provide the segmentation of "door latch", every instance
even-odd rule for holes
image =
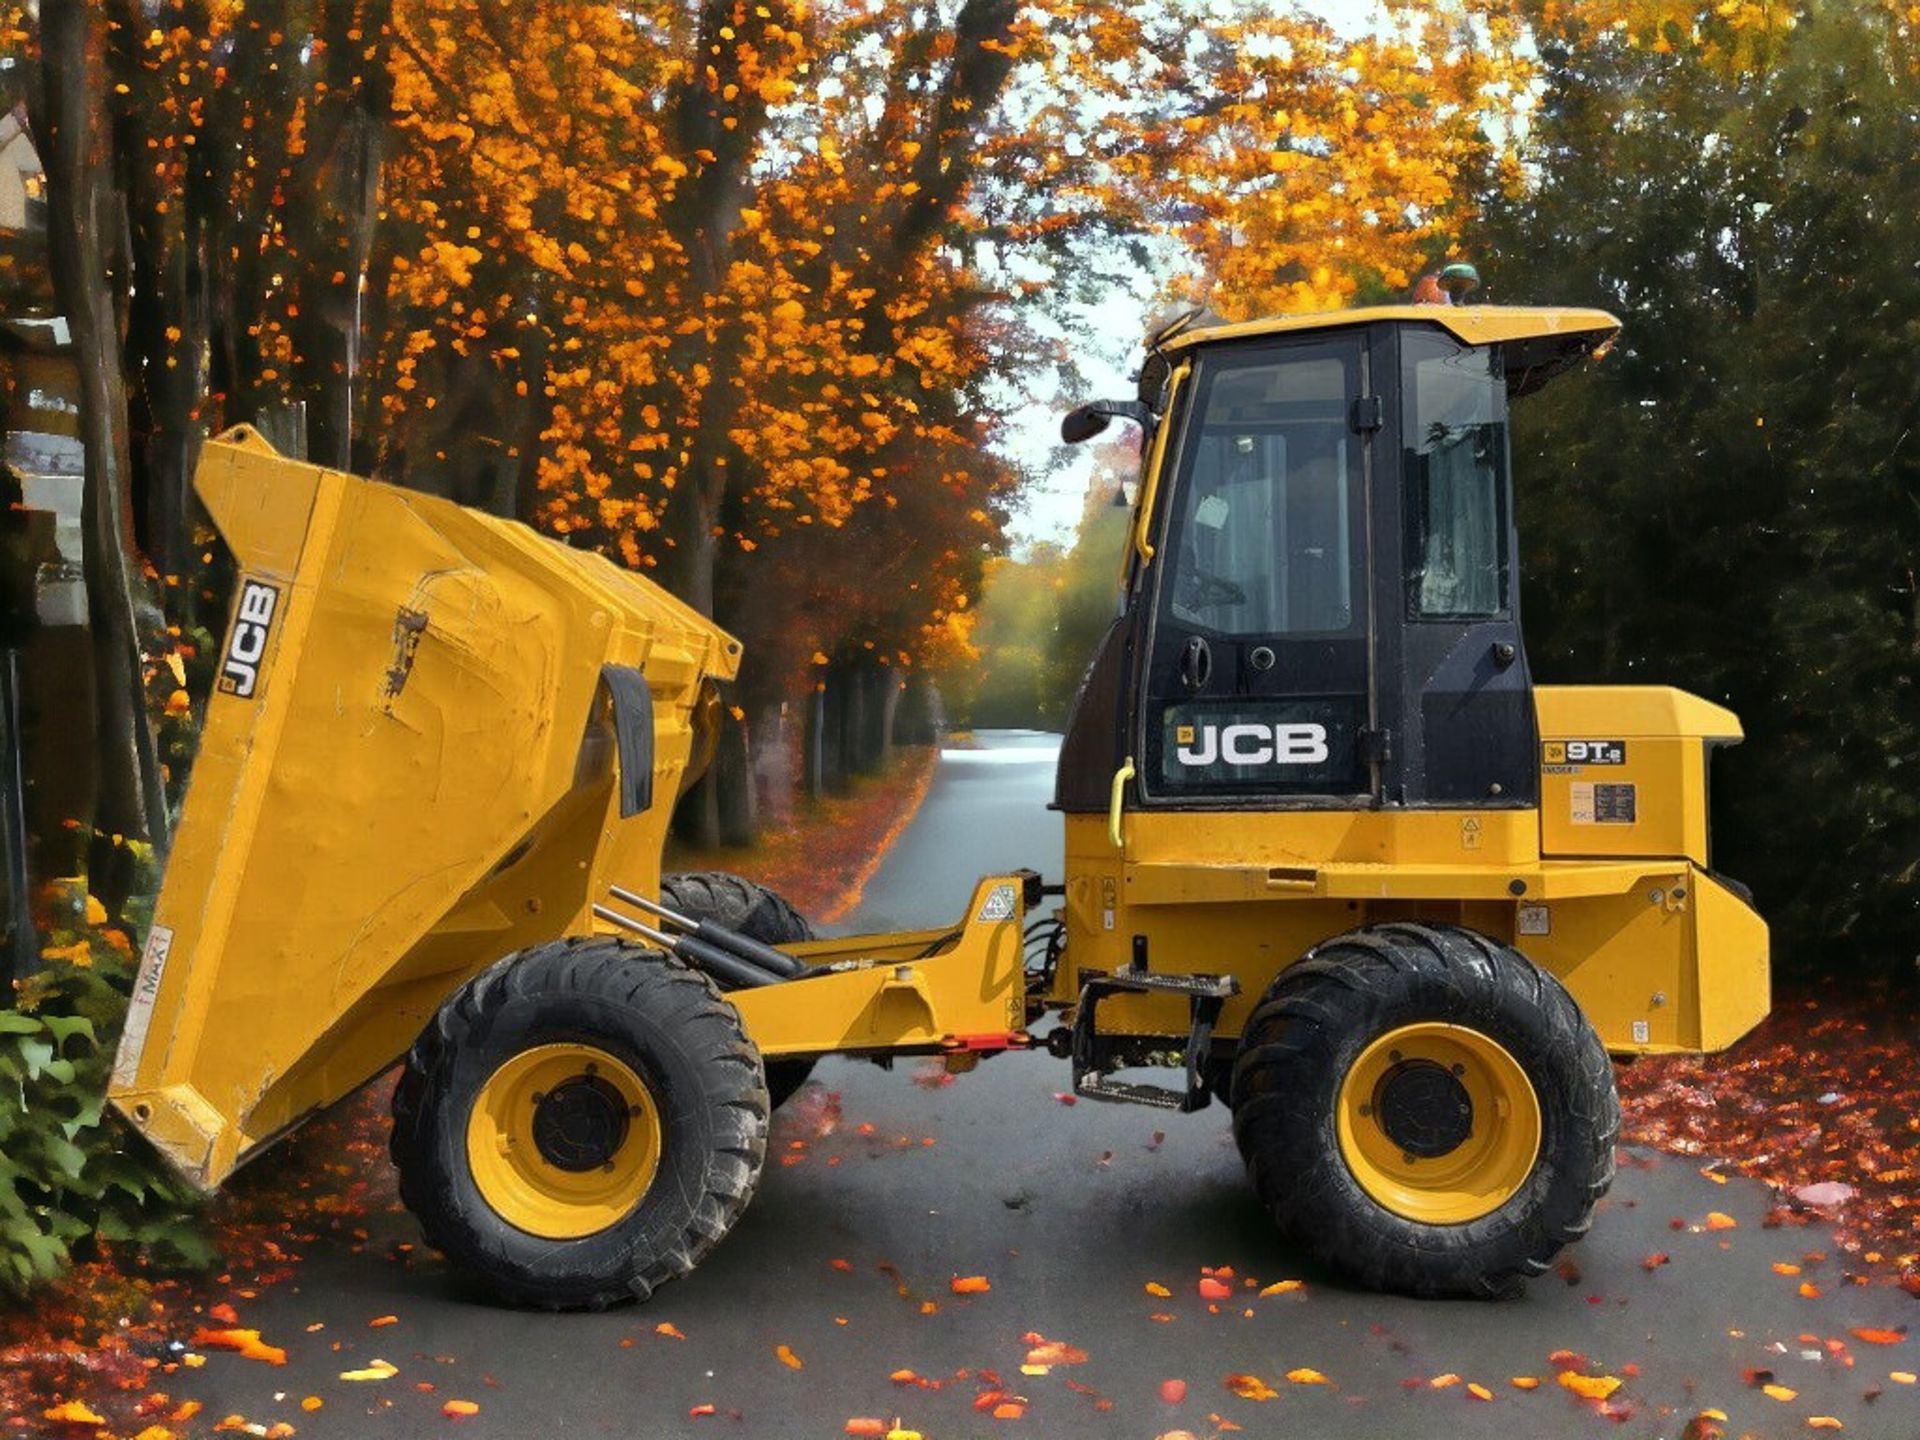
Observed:
[[[1179,664],[1179,673],[1184,684],[1191,690],[1199,690],[1205,687],[1211,675],[1212,660],[1210,648],[1203,637],[1191,636],[1182,648]]]
[[[1356,747],[1360,762],[1365,765],[1384,764],[1392,759],[1391,730],[1382,727],[1359,730],[1356,737]]]

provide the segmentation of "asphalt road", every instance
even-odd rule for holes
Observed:
[[[976,1436],[1156,1437],[1182,1429],[1207,1438],[1229,1421],[1250,1436],[1677,1436],[1705,1406],[1728,1412],[1728,1435],[1806,1436],[1811,1416],[1834,1416],[1855,1436],[1920,1436],[1920,1388],[1888,1378],[1920,1358],[1920,1342],[1878,1346],[1849,1337],[1851,1327],[1903,1327],[1917,1303],[1894,1288],[1848,1285],[1837,1262],[1804,1259],[1828,1244],[1820,1229],[1764,1229],[1765,1188],[1703,1177],[1704,1157],[1631,1156],[1589,1240],[1520,1300],[1495,1304],[1411,1301],[1352,1291],[1310,1269],[1275,1236],[1249,1192],[1219,1108],[1186,1117],[1058,1098],[1066,1068],[1040,1053],[1002,1056],[945,1085],[930,1065],[829,1062],[776,1121],[775,1149],[752,1210],[700,1271],[640,1308],[562,1317],[489,1308],[425,1251],[404,1212],[373,1216],[364,1242],[310,1246],[299,1275],[244,1304],[241,1319],[291,1355],[278,1369],[220,1352],[168,1379],[170,1394],[261,1425],[290,1421],[303,1437],[416,1436],[458,1430],[467,1437],[842,1436],[851,1417],[898,1418],[931,1440]],[[872,882],[854,928],[939,923],[958,913],[978,872],[1023,864],[1059,873],[1059,824],[1045,809],[1053,751],[1044,736],[983,735],[983,750],[946,756],[923,809]],[[1620,1380],[1611,1417],[1556,1382],[1556,1350]],[[1203,1267],[1231,1267],[1232,1301],[1210,1302],[1197,1293]],[[1046,1374],[1021,1372],[1038,1337],[1065,1344]],[[1256,1375],[1277,1394],[1254,1401],[1227,1388],[1230,1374]],[[399,1369],[384,1382],[338,1378],[378,1356]],[[975,1402],[990,1389],[1025,1400],[1000,1418]],[[440,1413],[447,1398],[477,1401],[479,1414],[455,1422]],[[1749,1383],[1748,1369],[1771,1369],[1784,1400]],[[953,1277],[985,1276],[989,1291],[953,1294]],[[1330,1384],[1288,1381],[1299,1370],[1319,1371]],[[1161,1398],[1168,1380],[1186,1382],[1183,1400]],[[1300,1288],[1262,1297],[1257,1290],[1290,1279]]]

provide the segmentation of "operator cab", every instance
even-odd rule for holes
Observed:
[[[1143,426],[1143,468],[1123,608],[1083,681],[1062,749],[1054,803],[1066,811],[1106,811],[1115,772],[1133,765],[1130,808],[1534,807],[1538,802],[1538,732],[1519,619],[1507,403],[1607,345],[1619,324],[1601,311],[1427,304],[1229,323],[1186,317],[1152,337],[1138,400],[1081,407],[1062,426],[1069,440],[1099,432],[1111,416]]]

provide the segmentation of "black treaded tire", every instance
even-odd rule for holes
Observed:
[[[507,1303],[557,1310],[596,1309],[649,1296],[659,1285],[689,1273],[728,1232],[754,1193],[766,1152],[769,1110],[759,1056],[742,1029],[738,1014],[705,977],[672,958],[622,940],[596,936],[551,942],[502,959],[469,981],[445,1003],[410,1052],[392,1102],[391,1154],[399,1172],[401,1196],[433,1247]],[[525,1049],[556,1042],[586,1043],[614,1054],[644,1078],[659,1108],[664,1137],[655,1179],[627,1217],[604,1230],[574,1240],[544,1239],[517,1228],[493,1211],[475,1184],[467,1159],[466,1128],[476,1094],[498,1067]]]
[[[1384,923],[1325,942],[1278,976],[1248,1021],[1233,1072],[1234,1133],[1259,1195],[1283,1232],[1322,1263],[1368,1287],[1425,1296],[1504,1297],[1546,1270],[1559,1250],[1588,1232],[1596,1203],[1613,1181],[1620,1111],[1610,1059],[1588,1020],[1559,981],[1508,946],[1462,927]],[[1335,1118],[1343,1079],[1363,1048],[1392,1029],[1429,1020],[1468,1026],[1499,1042],[1526,1073],[1538,1099],[1542,1124],[1538,1157],[1524,1183],[1496,1211],[1464,1223],[1427,1225],[1378,1204],[1354,1177],[1340,1147]]]
[[[776,892],[728,871],[670,873],[661,878],[660,903],[694,919],[711,921],[767,945],[777,946],[816,939],[813,929],[797,909]],[[809,1059],[774,1059],[764,1063],[771,1106],[776,1110],[808,1080],[815,1062]]]

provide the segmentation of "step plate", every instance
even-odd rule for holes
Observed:
[[[1093,1099],[1138,1104],[1179,1112],[1189,1109],[1189,1100],[1182,1092],[1166,1087],[1111,1081],[1099,1073],[1091,1072],[1075,1077],[1074,1089],[1077,1094]]]
[[[1182,974],[1127,970],[1106,973],[1088,972],[1083,977],[1084,988],[1122,992],[1167,992],[1222,1000],[1232,998],[1240,992],[1236,977],[1199,974]]]
[[[1090,974],[1084,977],[1072,1034],[1073,1083],[1076,1093],[1096,1099],[1135,1103],[1187,1113],[1204,1107],[1212,1100],[1202,1067],[1211,1049],[1213,1025],[1225,1001],[1238,993],[1238,981],[1230,976],[1155,973],[1144,969],[1126,969],[1106,975]],[[1190,1013],[1184,1090],[1110,1080],[1107,1065],[1113,1059],[1100,1042],[1094,1015],[1100,1000],[1118,993],[1174,993],[1187,997]]]

